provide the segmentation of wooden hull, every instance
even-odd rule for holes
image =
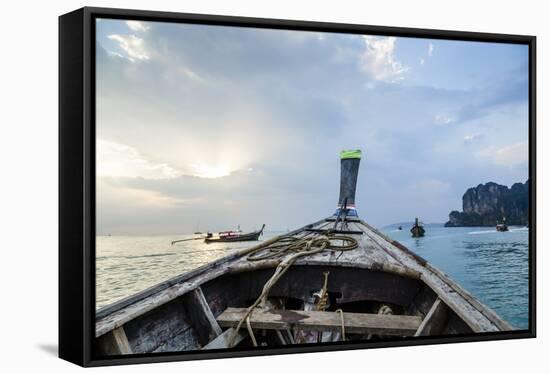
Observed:
[[[359,219],[348,220],[347,226],[359,245],[356,249],[343,252],[325,251],[298,259],[270,289],[268,301],[270,308],[251,313],[250,322],[258,344],[274,346],[338,341],[342,339],[342,321],[344,321],[346,340],[359,341],[420,336],[438,336],[511,330],[510,325],[441,272],[397,242],[390,239]],[[330,217],[280,237],[273,238],[253,247],[236,252],[200,268],[172,279],[98,311],[96,315],[96,350],[101,355],[181,351],[226,348],[233,342],[239,348],[252,347],[252,338],[245,328],[238,332],[234,330],[245,311],[261,293],[266,282],[273,274],[280,261],[276,259],[249,261],[246,256],[253,251],[267,252],[269,247],[279,244],[285,237],[312,238],[322,235],[322,231],[334,225],[334,218]],[[312,290],[320,290],[327,271],[327,308],[321,311],[311,310]]]
[[[425,229],[423,227],[419,226],[415,226],[410,230],[412,235],[412,237],[423,237],[425,233]]]
[[[258,240],[261,233],[262,232],[255,232],[253,233],[245,234],[237,236],[231,236],[215,238],[205,238],[205,243],[224,242],[235,242],[252,241],[256,241]]]

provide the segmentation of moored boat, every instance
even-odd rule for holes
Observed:
[[[500,232],[504,232],[509,231],[509,230],[508,226],[504,223],[497,223],[496,227],[496,231]]]
[[[510,330],[511,326],[438,269],[396,241],[389,238],[360,218],[355,207],[355,190],[361,152],[342,153],[340,196],[335,214],[280,236],[272,238],[252,247],[237,251],[199,268],[96,311],[95,344],[98,354],[104,355],[201,350],[228,348],[244,349],[255,346],[273,346],[344,341],[364,341],[394,338],[467,334]]]
[[[501,224],[497,219],[496,230],[496,231],[500,232],[504,232],[509,231],[509,229],[506,223],[506,217],[503,217],[503,221]]]
[[[425,230],[422,224],[420,223],[418,218],[415,218],[415,222],[413,226],[410,231],[412,235],[412,237],[423,237],[425,234]]]
[[[260,230],[248,233],[243,233],[239,230],[240,231],[231,231],[219,232],[218,237],[208,236],[205,239],[205,243],[224,242],[234,242],[251,241],[255,241],[259,239],[260,235],[262,235],[266,224],[263,224]]]

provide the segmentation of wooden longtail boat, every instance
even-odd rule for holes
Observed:
[[[253,241],[257,241],[262,234],[265,227],[265,223],[260,230],[248,233],[243,234],[239,233],[235,235],[231,234],[225,235],[221,235],[218,237],[206,237],[204,241],[207,243],[220,242],[232,242]]]
[[[237,251],[192,271],[173,278],[137,294],[98,310],[96,314],[95,345],[97,354],[104,355],[218,349],[236,347],[240,349],[257,345],[276,346],[347,340],[372,340],[404,337],[435,336],[502,331],[513,329],[510,325],[443,273],[396,241],[389,238],[359,218],[354,203],[356,182],[360,157],[360,151],[342,152],[340,200],[335,214],[281,236],[275,237],[247,249]]]
[[[423,226],[419,223],[419,219],[417,218],[415,218],[415,222],[413,226],[410,230],[412,237],[423,237],[425,234],[425,230]]]
[[[503,221],[503,223],[499,223],[498,220],[496,226],[496,231],[500,232],[504,232],[509,231],[509,229],[506,223],[506,219],[504,216]]]
[[[504,232],[509,231],[509,229],[507,225],[505,224],[497,224],[496,227],[496,231],[500,232]]]

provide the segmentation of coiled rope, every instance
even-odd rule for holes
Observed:
[[[266,248],[260,248],[250,253],[247,257],[247,261],[259,261],[269,259],[282,259],[271,278],[265,284],[260,295],[256,300],[247,310],[245,314],[238,324],[229,341],[229,347],[233,347],[238,332],[244,323],[245,323],[254,346],[258,346],[250,323],[250,316],[256,307],[265,308],[267,298],[270,290],[295,261],[302,257],[308,256],[322,252],[326,250],[342,252],[352,250],[358,247],[356,239],[350,236],[340,235],[333,235],[328,231],[326,235],[321,235],[313,237],[298,238],[294,237],[284,237],[272,245]],[[342,240],[342,244],[334,243]]]

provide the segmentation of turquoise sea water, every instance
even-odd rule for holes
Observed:
[[[387,227],[382,230],[385,234],[398,241],[450,276],[454,280],[484,303],[496,311],[499,315],[518,329],[527,329],[529,325],[528,314],[529,279],[528,274],[529,266],[528,237],[529,229],[521,227],[511,227],[509,232],[497,232],[493,227],[446,228],[441,225],[426,225],[426,236],[422,238],[412,238],[409,231],[410,227],[404,225],[402,231],[397,230],[396,226]]]

